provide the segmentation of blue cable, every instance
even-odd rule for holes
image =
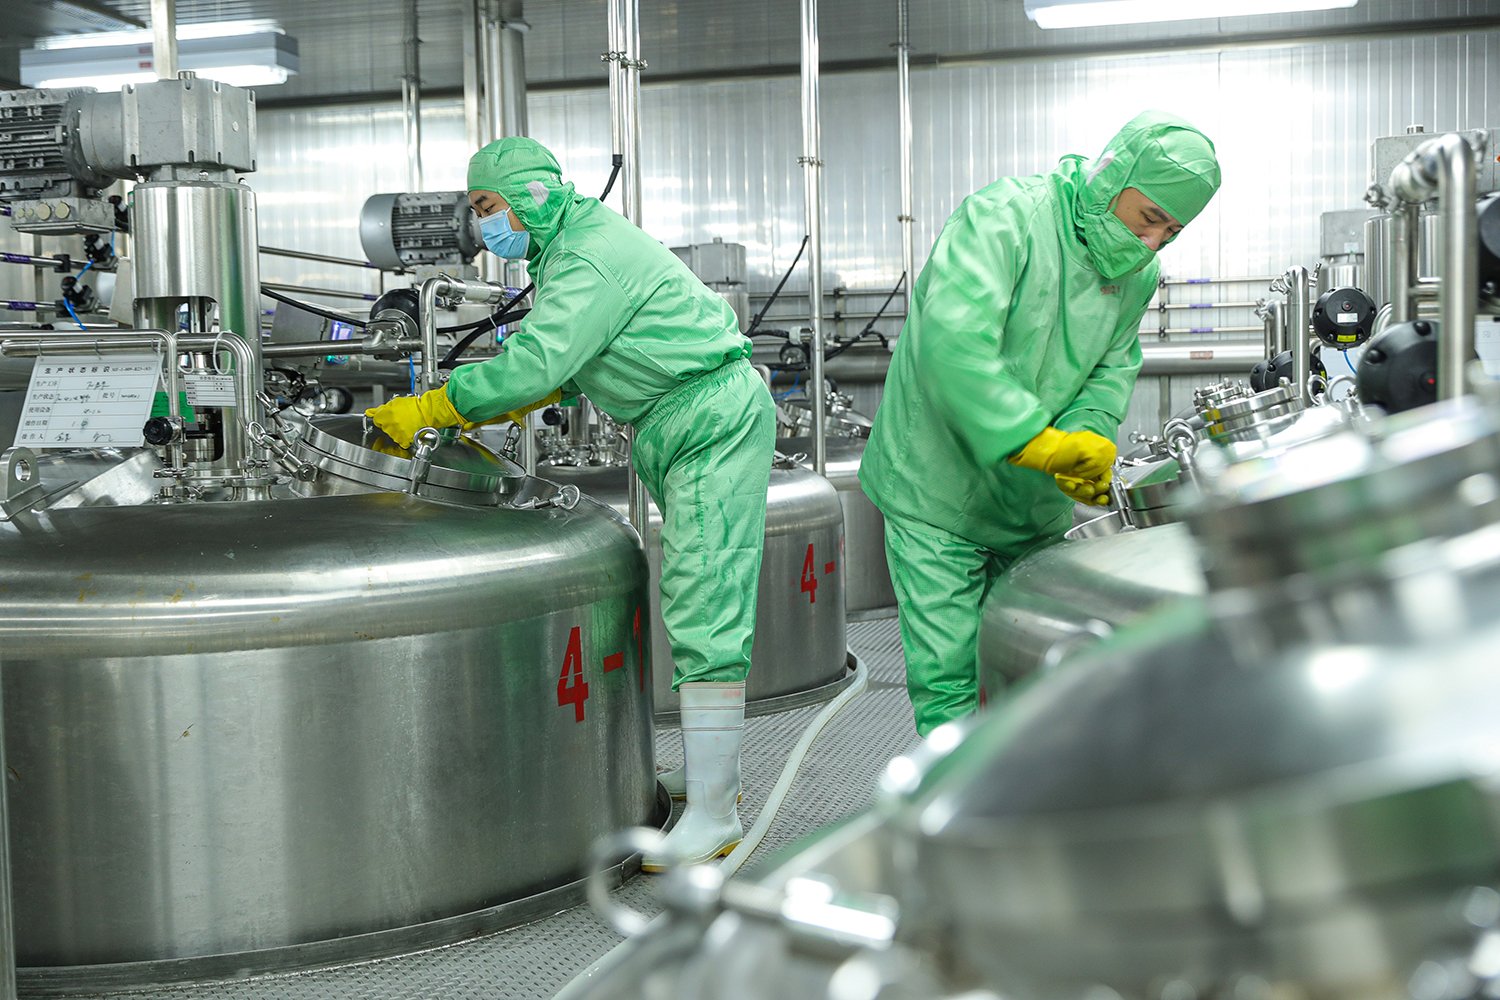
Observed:
[[[414,396],[416,389],[416,377],[413,358],[408,354],[409,378],[409,392]]]
[[[70,303],[64,297],[63,302],[69,314],[78,325],[80,329],[87,329]],[[94,262],[91,258],[80,271],[76,280],[81,281],[85,273],[94,266]],[[112,232],[110,242],[110,246],[111,256],[113,256],[115,237]]]
[[[1340,352],[1343,356],[1345,361],[1351,372],[1357,375],[1357,371],[1349,359],[1348,352]]]

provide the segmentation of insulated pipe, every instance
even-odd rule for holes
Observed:
[[[1284,272],[1287,285],[1286,323],[1293,363],[1293,383],[1299,400],[1307,403],[1311,359],[1309,337],[1311,317],[1311,306],[1309,286],[1309,272],[1304,266],[1296,265]]]
[[[1220,342],[1188,345],[1143,343],[1141,347],[1143,358],[1142,376],[1195,375],[1236,373],[1245,374],[1256,364],[1265,359],[1262,353],[1264,346],[1262,342],[1247,341],[1243,342]]]
[[[898,217],[902,234],[902,256],[906,287],[906,298],[910,303],[916,278],[914,258],[913,175],[912,132],[909,59],[910,53],[909,30],[909,0],[898,0],[897,78],[898,82],[900,165],[900,213]]]
[[[1389,281],[1393,323],[1408,322],[1416,318],[1416,305],[1412,290],[1417,283],[1419,237],[1417,204],[1399,205],[1392,207],[1392,221],[1387,270]]]
[[[0,698],[0,1000],[17,1000],[15,927],[13,912],[11,866],[9,854],[8,804],[7,788],[9,784],[4,748],[3,698]]]
[[[1439,400],[1454,399],[1465,394],[1465,367],[1476,356],[1475,339],[1476,302],[1478,294],[1478,234],[1474,208],[1477,186],[1475,152],[1463,135],[1450,133],[1425,142],[1405,158],[1391,173],[1390,188],[1405,204],[1405,213],[1415,218],[1416,206],[1436,195],[1440,203],[1443,240],[1441,256],[1440,333],[1438,340],[1437,392]],[[1406,296],[1410,304],[1412,276],[1416,265],[1413,240],[1398,268],[1407,275]],[[1414,319],[1415,306],[1407,305],[1412,314],[1401,318]]]
[[[423,189],[421,110],[418,0],[407,0],[404,46],[404,71],[401,81],[404,135],[408,162],[408,190],[420,193]]]
[[[175,0],[151,0],[151,23],[153,35],[153,64],[159,80],[176,79],[179,70],[176,31]]]
[[[809,350],[811,375],[808,395],[812,413],[812,434],[814,469],[820,476],[826,473],[826,394],[824,372],[824,345],[821,316],[823,297],[821,228],[822,203],[819,104],[819,49],[817,0],[801,0],[801,84],[803,139],[803,155],[798,159],[803,167],[806,226],[808,237],[808,260],[811,342]]]
[[[608,0],[608,51],[601,57],[608,65],[613,153],[621,158],[621,183],[622,214],[637,227],[641,225],[641,191],[639,101],[639,72],[646,64],[639,58],[639,14],[637,0]],[[628,517],[644,543],[649,541],[650,497],[632,462],[627,467]],[[633,451],[635,445],[635,431],[632,427],[627,433]]]
[[[270,247],[261,244],[258,251],[263,255],[272,255],[316,262],[344,265],[367,269],[382,270],[379,266],[368,261],[282,248]],[[409,273],[404,270],[396,270],[391,273]]]

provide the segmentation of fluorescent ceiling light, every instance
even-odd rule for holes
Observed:
[[[1088,27],[1092,26],[1274,14],[1353,7],[1358,0],[1025,0],[1024,7],[1027,16],[1042,29]]]
[[[283,83],[299,69],[298,44],[271,21],[256,21],[180,26],[178,42],[178,66],[201,77],[240,87],[264,86]],[[40,40],[35,48],[21,52],[21,75],[24,85],[40,88],[62,88],[88,86],[107,91],[118,90],[126,84],[156,80],[151,32],[97,33]]]

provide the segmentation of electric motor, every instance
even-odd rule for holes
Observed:
[[[361,212],[359,237],[368,260],[384,269],[401,270],[424,264],[449,264],[457,266],[470,260],[484,247],[465,191],[376,194],[366,201]]]

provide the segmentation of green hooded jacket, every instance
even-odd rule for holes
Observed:
[[[1051,476],[1005,462],[1048,425],[1067,431],[1090,430],[1112,440],[1125,414],[1142,360],[1137,327],[1159,279],[1155,255],[1109,211],[1117,194],[1135,186],[1186,225],[1204,209],[1220,184],[1213,146],[1203,134],[1174,116],[1149,111],[1132,120],[1093,164],[1069,155],[1049,174],[1000,180],[966,198],[948,219],[916,284],[859,477],[866,492],[883,513],[932,525],[1011,558],[1068,529],[1074,504],[1056,488]]]
[[[557,161],[543,145],[525,137],[508,137],[487,145],[469,160],[468,189],[494,191],[506,200],[529,234],[528,269],[536,288],[532,310],[495,358],[456,369],[446,386],[453,406],[468,420],[486,420],[541,399],[560,386],[566,394],[583,393],[614,419],[634,424],[674,387],[696,375],[750,354],[750,341],[739,333],[737,318],[725,300],[705,286],[673,253],[598,200],[577,195],[571,183],[563,183]]]

